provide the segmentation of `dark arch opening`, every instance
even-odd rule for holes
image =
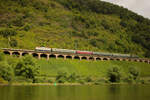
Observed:
[[[133,60],[136,62],[139,60],[135,59]]]
[[[110,60],[116,60],[114,58],[110,58]]]
[[[41,58],[47,58],[47,55],[45,54],[41,54]]]
[[[89,60],[94,60],[94,58],[92,57],[90,57]]]
[[[118,59],[115,60],[120,61],[119,57]]]
[[[20,53],[18,52],[13,52],[12,55],[18,57],[19,57]]]
[[[33,53],[32,56],[36,58],[38,58],[38,54],[37,53]]]
[[[123,59],[123,61],[126,61],[126,59]]]
[[[96,60],[101,60],[101,58],[96,58]]]
[[[79,56],[75,56],[74,59],[80,59],[80,57]]]
[[[7,55],[9,55],[11,54],[7,51],[2,52]]]
[[[28,55],[28,53],[22,53],[22,56],[24,56]]]
[[[72,56],[66,56],[66,59],[72,59]]]
[[[64,56],[63,55],[59,55],[58,58],[64,59]]]
[[[103,60],[108,60],[108,58],[104,58]]]
[[[147,63],[149,62],[145,60],[145,63]]]
[[[82,57],[82,60],[87,60],[87,57]]]
[[[56,55],[53,55],[53,54],[48,57],[52,58],[56,58]]]

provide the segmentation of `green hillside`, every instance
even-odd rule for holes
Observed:
[[[124,8],[108,3],[97,0],[0,0],[0,47],[2,48],[7,47],[18,48],[33,49],[37,46],[45,46],[55,48],[60,48],[75,49],[96,51],[115,52],[136,54],[142,57],[147,56],[145,57],[150,57],[150,41],[150,20],[136,14]]]

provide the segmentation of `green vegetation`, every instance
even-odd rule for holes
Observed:
[[[33,49],[37,46],[44,46],[54,48],[59,48],[74,49],[96,51],[110,52],[125,53],[136,54],[142,57],[150,57],[150,34],[150,20],[143,17],[124,8],[105,2],[97,0],[0,0],[0,48],[10,48],[29,49]],[[140,79],[150,76],[150,65],[145,63],[134,62],[120,61],[96,61],[94,62],[90,61],[68,60],[64,61],[63,59],[51,59],[47,62],[45,59],[39,60],[35,59],[30,56],[22,57],[24,58],[19,59],[15,57],[5,56],[4,54],[0,54],[0,82],[4,81],[15,82],[25,82],[42,83],[46,82],[51,83],[55,82],[62,83],[75,83],[77,82],[82,84],[89,83],[99,84],[102,82],[110,83],[108,82],[138,82],[145,83],[145,81]]]
[[[37,76],[39,73],[39,68],[34,61],[32,56],[27,56],[24,58],[20,60],[22,61],[19,61],[16,65],[15,69],[14,69],[16,77],[17,76],[24,76],[25,78],[29,78],[34,79],[36,75]]]
[[[149,42],[150,37],[149,32],[150,34],[150,20],[136,14],[124,8],[112,4],[97,0],[0,0],[0,46],[1,48],[5,47],[9,47],[25,49],[33,49],[37,46],[44,46],[56,48],[76,49],[96,51],[115,52],[135,54],[139,55],[141,57],[150,57],[149,53],[150,51],[150,40]]]
[[[0,75],[1,81],[4,80],[11,83],[55,83],[53,82],[62,83],[69,83],[90,84],[95,84],[97,85],[103,83],[111,83],[109,82],[116,83],[124,82],[127,83],[147,83],[146,81],[150,80],[148,79],[144,79],[150,77],[150,72],[149,74],[150,69],[150,65],[145,63],[134,62],[118,61],[93,61],[81,60],[83,61],[77,60],[73,60],[69,59],[65,60],[61,59],[62,58],[56,60],[56,59],[51,58],[48,62],[47,60],[43,58],[40,60],[34,58],[30,56],[26,56],[21,58],[6,56],[2,54],[0,54],[0,58],[4,58],[0,62]]]

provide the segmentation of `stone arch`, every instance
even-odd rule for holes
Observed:
[[[96,58],[96,60],[101,60],[101,58]]]
[[[146,60],[143,62],[148,63],[148,61]]]
[[[89,60],[94,60],[94,58],[93,57],[89,57]]]
[[[59,55],[56,57],[60,58],[64,58],[64,56],[63,55]]]
[[[75,56],[74,59],[76,59],[80,60],[80,57],[79,56]]]
[[[72,59],[72,56],[68,56],[70,55],[66,56],[66,59]]]
[[[43,54],[45,53],[41,54],[41,58],[47,58],[47,54]]]
[[[56,55],[52,54],[48,57],[52,58],[56,58]]]
[[[28,55],[28,53],[22,53],[22,56],[24,56]]]
[[[81,57],[82,60],[87,60],[87,57],[83,57],[85,56]]]
[[[37,53],[33,53],[32,56],[36,58],[38,58],[38,54]]]
[[[103,60],[110,60],[107,58],[103,58]]]
[[[20,55],[20,53],[18,52],[13,52],[12,55],[15,56],[19,57]]]
[[[8,51],[3,51],[4,54],[10,55],[10,52]]]
[[[115,60],[115,58],[110,58],[110,60]]]
[[[121,61],[120,58],[115,59],[118,61]]]
[[[122,61],[126,61],[125,57],[124,59],[123,57]]]

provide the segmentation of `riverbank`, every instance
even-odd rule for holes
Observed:
[[[92,82],[97,85],[100,84],[111,83],[118,83],[120,84],[121,82],[130,83],[138,82],[144,84],[147,80],[149,83],[150,71],[150,64],[138,62],[120,61],[89,61],[85,60],[79,61],[81,60],[76,60],[66,59],[68,60],[60,59],[51,59],[47,61],[47,60],[42,58],[41,60],[36,59],[30,56],[26,56],[21,58],[6,56],[4,60],[1,61],[1,67],[4,72],[1,77],[5,80],[10,82],[11,83],[22,84],[41,83],[43,84],[48,83],[52,84],[50,83],[66,84],[66,83],[70,84],[75,83],[84,84]],[[145,80],[145,78],[149,78]],[[0,83],[2,83],[1,81],[0,79]]]
[[[10,83],[0,84],[0,86],[74,86],[87,85],[91,85],[89,86],[96,85],[145,85],[149,84],[150,86],[150,82],[144,83],[138,82],[140,83],[127,83],[121,82],[123,83],[101,83],[97,84],[93,83],[83,83],[85,84],[77,83]]]

